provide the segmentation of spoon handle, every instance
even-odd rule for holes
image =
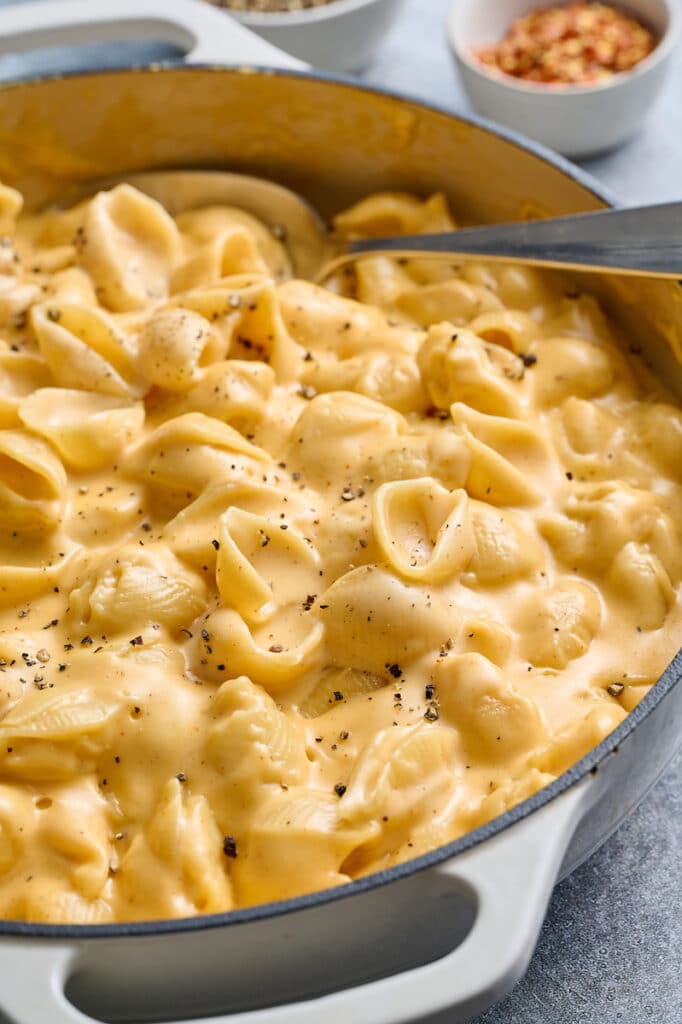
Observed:
[[[627,274],[682,278],[682,201],[638,208],[607,210],[566,217],[495,225],[438,234],[367,239],[350,243],[349,255],[381,254],[412,256],[476,256],[582,270],[611,270]]]

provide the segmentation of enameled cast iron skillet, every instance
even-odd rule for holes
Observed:
[[[532,953],[553,886],[599,846],[656,782],[677,749],[682,723],[682,652],[641,704],[611,736],[547,788],[484,827],[411,862],[329,891],[231,913],[183,920],[98,926],[52,926],[0,921],[0,1009],[16,1024],[87,1024],[94,1019],[120,1021],[215,1020],[237,1024],[394,1024],[424,1018],[462,1022],[506,993],[522,973]],[[478,223],[595,210],[611,202],[599,187],[575,167],[516,136],[403,97],[318,75],[246,32],[221,13],[191,0],[53,0],[4,10],[0,19],[0,53],[85,39],[160,38],[187,49],[189,66],[151,67],[26,80],[0,85],[0,179],[22,190],[33,207],[64,194],[70,184],[136,170],[199,167],[237,170],[272,178],[301,192],[326,216],[378,188],[445,192],[456,215]],[[665,375],[679,385],[682,362],[682,290],[673,283],[585,281],[629,326]]]

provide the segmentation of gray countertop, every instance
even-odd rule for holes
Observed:
[[[682,946],[682,757],[678,756],[660,783],[600,851],[555,890],[535,955],[524,979],[505,1001],[480,1017],[475,1024],[682,1024],[682,977],[679,951]],[[449,55],[445,34],[445,20],[451,0],[406,0],[403,12],[361,78],[368,83],[395,88],[461,112],[470,112]],[[682,44],[678,49],[665,90],[641,134],[620,151],[581,164],[627,204],[682,199]],[[1,77],[31,70],[121,64],[127,60],[168,57],[168,48],[146,45],[142,49],[119,46],[99,47],[77,57],[62,49],[48,57],[7,57],[0,69]],[[1,8],[13,0],[0,0]]]

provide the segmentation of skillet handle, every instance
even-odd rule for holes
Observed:
[[[448,1024],[460,1024],[503,997],[523,974],[532,955],[551,893],[575,828],[596,796],[595,780],[590,777],[498,835],[433,869],[452,890],[454,884],[476,907],[474,924],[463,942],[437,960],[378,980],[320,997],[306,998],[304,977],[296,1002],[189,1022],[185,1024],[355,1024],[401,1024],[444,1012]],[[75,1008],[63,993],[69,977],[78,972],[81,947],[64,942],[0,939],[0,1008],[14,1024],[95,1024],[92,1018]],[[258,953],[266,973],[269,958],[281,956],[280,934],[268,941],[267,932]],[[290,933],[286,941],[296,943],[296,933]],[[324,915],[325,929],[329,929],[329,915]]]
[[[108,41],[161,40],[184,48],[187,63],[248,64],[278,68],[304,70],[309,66],[285,53],[247,29],[226,13],[198,0],[68,0],[43,0],[39,2],[13,5],[0,11],[0,55],[51,46],[75,46],[86,43]]]

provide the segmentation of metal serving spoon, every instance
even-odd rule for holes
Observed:
[[[611,271],[630,275],[682,278],[682,202],[628,209],[612,209],[564,217],[472,228],[437,234],[354,240],[330,240],[322,219],[304,199],[291,190],[259,178],[217,171],[166,171],[135,174],[96,182],[96,188],[110,187],[125,181],[161,202],[172,215],[200,206],[227,204],[240,207],[268,225],[283,230],[297,275],[320,281],[361,255],[388,255],[392,257],[453,259],[470,256],[567,269],[589,271]]]

